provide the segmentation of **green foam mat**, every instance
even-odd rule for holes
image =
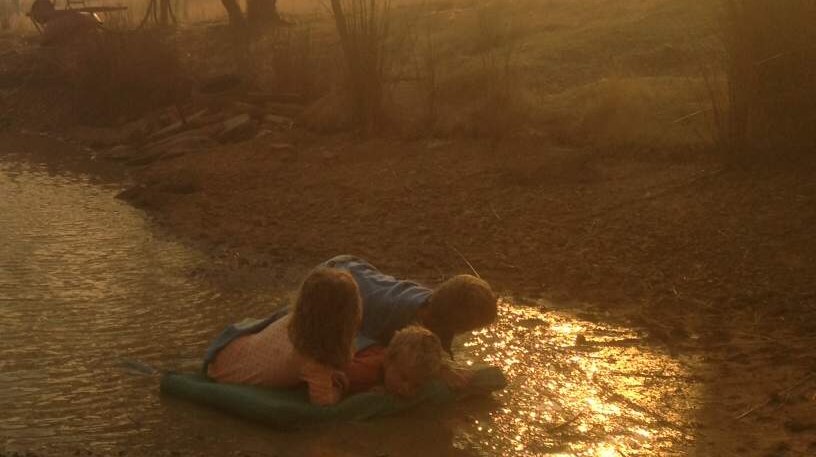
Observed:
[[[369,392],[352,395],[334,406],[319,406],[309,403],[306,389],[271,389],[242,385],[217,383],[200,374],[167,373],[161,378],[161,393],[212,407],[246,418],[282,428],[335,420],[356,421],[397,414],[424,403],[437,404],[454,401],[471,395],[485,395],[505,387],[506,380],[501,370],[495,367],[484,367],[476,370],[468,388],[460,392],[454,391],[440,381],[429,382],[418,394],[410,399],[402,399],[386,393]]]

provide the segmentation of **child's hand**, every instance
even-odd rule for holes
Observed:
[[[334,387],[338,389],[342,392],[347,392],[349,388],[349,381],[347,376],[344,372],[338,371],[334,371],[332,374],[332,383]]]
[[[455,390],[461,390],[467,388],[470,383],[470,379],[472,375],[470,371],[464,369],[454,368],[447,365],[443,365],[440,375],[441,379],[450,387]]]
[[[367,392],[374,393],[383,394],[387,394],[388,392],[384,386],[382,385],[378,385],[369,389]]]

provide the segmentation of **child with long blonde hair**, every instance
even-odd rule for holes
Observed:
[[[266,320],[253,328],[254,332],[237,331],[235,326],[227,329],[216,341],[216,346],[209,351],[205,363],[205,370],[208,376],[220,383],[245,384],[278,388],[293,387],[305,382],[308,386],[310,402],[320,405],[330,405],[340,401],[349,385],[344,372],[351,360],[353,351],[353,340],[361,322],[361,301],[357,284],[348,272],[319,266],[309,274],[302,283],[294,309],[286,316]]]
[[[368,347],[357,353],[346,371],[349,382],[350,394],[375,389],[381,385],[386,392],[402,397],[412,397],[427,383],[435,379],[440,379],[453,389],[458,390],[468,388],[473,372],[467,369],[454,366],[443,358],[444,350],[438,336],[426,328],[416,325],[412,325],[396,332],[386,348],[377,344]]]

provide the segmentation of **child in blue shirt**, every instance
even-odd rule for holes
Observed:
[[[470,275],[454,276],[433,289],[408,280],[400,280],[385,274],[363,259],[348,255],[341,255],[324,262],[322,266],[349,271],[358,284],[363,308],[363,318],[355,350],[361,350],[373,344],[387,345],[395,332],[412,324],[418,324],[430,330],[438,336],[445,351],[452,355],[451,346],[455,335],[482,328],[494,322],[497,314],[497,299],[487,282]]]
[[[451,345],[455,335],[485,327],[494,322],[497,315],[497,299],[487,282],[470,275],[460,275],[452,277],[434,289],[429,288],[412,281],[397,279],[381,272],[365,260],[349,255],[341,255],[324,262],[319,266],[348,271],[357,283],[362,303],[362,323],[354,344],[354,351],[358,352],[374,345],[387,346],[396,332],[411,325],[419,325],[428,329],[438,337],[444,350],[452,357]],[[248,320],[228,326],[207,349],[204,359],[204,370],[212,362],[220,350],[240,336],[260,332],[273,322],[289,313],[289,309],[284,306],[266,319]]]

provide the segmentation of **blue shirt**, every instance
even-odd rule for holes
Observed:
[[[382,273],[369,263],[362,259],[348,255],[341,255],[324,262],[322,266],[346,270],[352,275],[358,285],[362,301],[363,313],[361,328],[355,340],[355,351],[359,351],[375,344],[387,345],[395,332],[417,321],[417,312],[426,302],[432,293],[430,289],[412,281],[400,280]],[[229,326],[220,333],[207,349],[204,357],[203,370],[206,374],[207,367],[221,349],[240,336],[256,333],[289,312],[289,308],[284,306],[266,319],[249,319]]]
[[[413,281],[403,280],[384,274],[363,259],[348,255],[341,255],[324,262],[322,266],[346,270],[352,275],[358,286],[362,301],[363,313],[361,328],[355,342],[357,351],[376,343],[387,345],[394,333],[416,321],[417,312],[427,301],[433,291]]]

